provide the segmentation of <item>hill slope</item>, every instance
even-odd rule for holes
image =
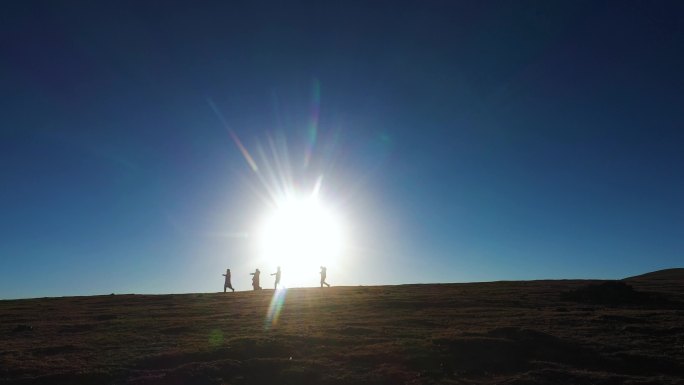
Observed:
[[[676,304],[609,307],[561,300],[561,294],[600,281],[535,281],[457,284],[291,289],[274,298],[274,291],[173,295],[127,295],[0,301],[0,384],[83,384],[100,383],[123,384],[352,384],[551,384],[555,383],[604,384],[680,384],[684,373],[684,307]]]
[[[628,281],[643,280],[641,281],[649,280],[669,280],[678,281],[676,280],[684,281],[684,268],[673,268],[669,269],[666,269],[635,276],[623,279]]]
[[[663,292],[674,298],[676,298],[680,301],[684,301],[684,268],[671,268],[648,273],[623,279],[623,281],[642,291],[658,291]]]

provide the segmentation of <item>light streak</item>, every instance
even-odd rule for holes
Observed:
[[[228,124],[223,115],[220,111],[215,104],[212,99],[208,98],[207,100],[212,109],[218,118],[222,123],[228,132],[230,136],[237,146],[241,152],[243,156],[251,168],[257,174],[259,170],[256,163],[235,132]]]

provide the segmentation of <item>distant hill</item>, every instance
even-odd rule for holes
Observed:
[[[672,269],[667,269],[651,272],[644,274],[626,278],[622,279],[625,281],[643,281],[660,280],[658,281],[667,280],[679,280],[684,281],[684,268],[670,268]]]
[[[622,281],[632,286],[639,291],[658,292],[669,295],[673,299],[684,303],[684,268],[671,268],[648,273],[623,279]]]

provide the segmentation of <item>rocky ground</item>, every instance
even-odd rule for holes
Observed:
[[[0,301],[0,384],[452,384],[684,384],[684,269],[672,269],[619,281],[572,280],[317,288],[290,289],[274,295],[274,291],[169,295],[121,295],[32,299]]]

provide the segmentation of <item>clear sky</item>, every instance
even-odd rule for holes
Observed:
[[[236,289],[250,290],[250,272],[258,267],[263,271],[262,286],[271,287],[276,262],[259,257],[258,228],[283,190],[309,195],[318,186],[320,199],[344,227],[341,250],[327,273],[332,285],[357,285],[555,278],[618,278],[682,264],[684,241],[684,9],[682,2],[514,1],[327,2],[12,1],[0,8],[0,298],[121,293],[172,293],[222,290],[224,270],[231,267]],[[318,284],[318,261],[310,260],[310,278],[310,287]]]

